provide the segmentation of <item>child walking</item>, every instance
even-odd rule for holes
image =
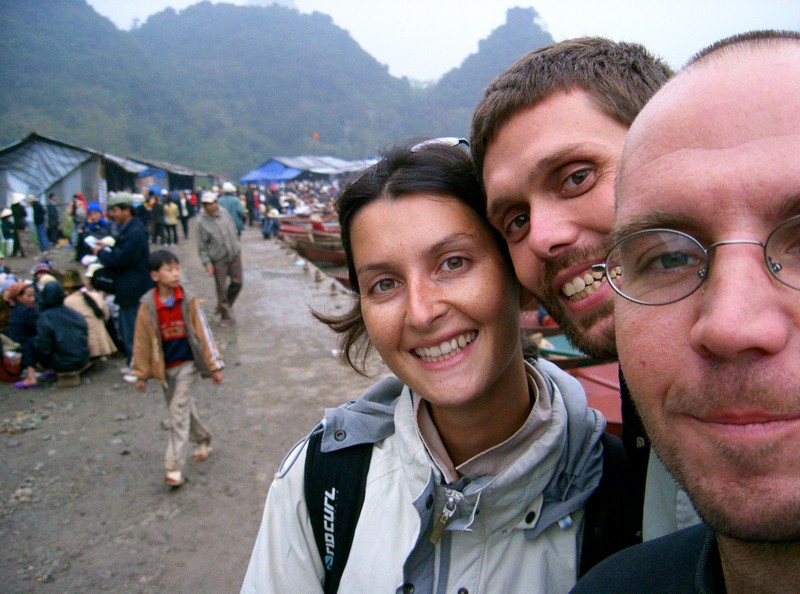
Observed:
[[[199,419],[190,389],[198,374],[211,378],[218,386],[223,378],[223,363],[198,300],[189,294],[180,284],[180,262],[171,251],[161,250],[149,255],[148,268],[156,286],[142,296],[135,326],[132,366],[137,388],[144,393],[147,379],[152,378],[162,382],[169,411],[170,427],[165,459],[165,485],[179,488],[184,482],[183,471],[189,440],[198,445],[191,458],[196,461],[204,461],[211,452],[211,436]]]

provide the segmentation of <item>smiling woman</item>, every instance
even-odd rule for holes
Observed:
[[[289,456],[271,486],[243,592],[333,591],[329,569],[344,545],[350,552],[338,586],[342,592],[439,591],[496,591],[567,592],[579,574],[586,502],[601,480],[603,417],[588,407],[580,385],[549,363],[524,361],[519,334],[521,294],[503,241],[484,218],[484,198],[467,152],[451,143],[429,142],[420,148],[396,147],[342,191],[337,206],[351,281],[357,296],[351,310],[342,316],[315,315],[340,334],[343,359],[361,373],[367,352],[373,347],[399,379],[382,380],[351,406],[328,411],[320,428],[322,449],[303,440]],[[306,459],[347,451],[354,443],[372,445],[360,516],[351,539],[345,543],[327,537],[319,554],[305,480],[311,480]],[[332,526],[345,511],[338,493],[330,489],[324,518]]]

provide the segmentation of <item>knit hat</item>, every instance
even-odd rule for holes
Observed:
[[[48,273],[48,274],[52,273],[52,267],[50,262],[46,261],[39,261],[33,266],[31,270],[31,274],[35,276],[36,274],[41,273]]]
[[[88,204],[87,210],[89,213],[94,212],[100,212],[102,215],[102,209],[97,201],[93,201]]]

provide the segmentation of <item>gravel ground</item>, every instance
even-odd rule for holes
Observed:
[[[297,264],[297,256],[275,241],[265,241],[254,227],[243,232],[245,286],[236,305],[237,325],[222,330],[211,315],[215,306],[213,282],[202,270],[192,238],[173,248],[182,260],[184,286],[208,300],[204,305],[226,362],[224,383],[216,388],[209,380],[197,381],[195,395],[200,416],[213,435],[214,452],[205,463],[187,462],[185,487],[173,490],[163,485],[163,457],[168,433],[160,425],[166,414],[161,387],[151,381],[144,395],[122,380],[123,358],[112,358],[84,374],[80,388],[57,388],[52,383],[35,390],[21,391],[0,383],[0,589],[4,592],[238,592],[259,524],[266,491],[285,451],[321,418],[324,409],[353,398],[375,380],[358,376],[335,359],[336,337],[310,316],[309,307],[329,312],[348,307],[350,297],[314,269]],[[71,250],[63,249],[50,254],[61,271],[70,266]],[[8,262],[14,270],[27,272],[34,260],[15,258]]]

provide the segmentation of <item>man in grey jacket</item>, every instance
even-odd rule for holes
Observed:
[[[216,194],[212,192],[204,192],[201,198],[203,210],[198,223],[198,250],[201,261],[209,275],[214,275],[218,301],[217,312],[221,314],[220,327],[228,327],[233,320],[232,306],[243,285],[241,250],[236,226],[228,212],[220,207]]]

